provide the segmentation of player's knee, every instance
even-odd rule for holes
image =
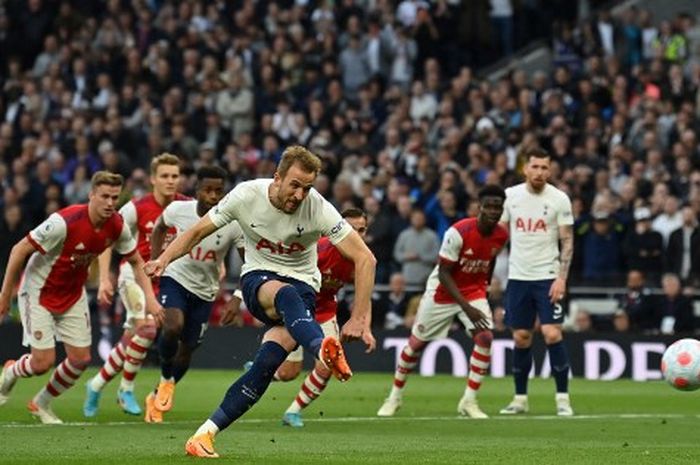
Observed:
[[[563,339],[561,328],[557,326],[551,325],[547,325],[542,327],[542,332],[545,343],[549,345],[557,343]]]
[[[424,349],[427,344],[427,342],[421,340],[416,337],[412,334],[409,338],[408,344],[411,349],[415,352],[420,352]]]
[[[284,382],[291,381],[295,379],[299,376],[300,372],[300,366],[296,366],[297,364],[292,365],[282,364],[277,370],[276,374],[276,378],[280,381]]]
[[[182,322],[178,321],[167,321],[167,319],[163,327],[163,337],[170,339],[171,338],[179,338],[182,332],[184,326]]]
[[[489,330],[482,330],[477,333],[474,337],[475,344],[481,347],[486,348],[490,348],[493,340],[493,333]]]
[[[87,352],[83,354],[75,354],[68,357],[68,362],[74,367],[79,370],[85,370],[88,366],[91,360],[91,353]]]
[[[157,332],[156,326],[152,322],[148,322],[139,326],[136,330],[136,335],[142,338],[150,340],[154,340],[156,336]]]
[[[516,347],[521,348],[526,348],[531,346],[532,340],[532,335],[528,332],[524,332],[516,331],[513,335],[514,343]]]
[[[44,374],[53,368],[55,364],[55,355],[48,355],[41,357],[33,356],[30,363],[34,375],[40,375]]]

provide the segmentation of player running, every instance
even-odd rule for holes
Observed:
[[[568,390],[569,361],[562,335],[563,312],[560,302],[566,292],[566,283],[573,253],[573,218],[571,201],[564,192],[547,183],[550,173],[550,155],[542,149],[534,149],[527,153],[524,168],[526,182],[508,189],[502,222],[508,224],[512,240],[509,262],[509,276],[506,291],[506,324],[512,328],[514,341],[513,362],[513,373],[515,384],[515,397],[509,405],[500,411],[501,414],[517,414],[528,412],[527,386],[532,364],[531,344],[536,318],[539,317],[542,332],[548,351],[552,372],[556,385],[555,401],[558,416],[573,416]]]
[[[157,388],[146,397],[145,422],[162,423],[163,414],[172,408],[176,383],[184,376],[189,367],[191,356],[203,339],[215,298],[219,292],[220,272],[224,264],[224,259],[231,247],[235,246],[243,256],[243,235],[237,222],[233,221],[201,241],[186,255],[174,261],[166,268],[160,281],[159,298],[165,309],[165,317],[158,345],[161,364],[161,378]],[[224,195],[226,171],[218,167],[201,167],[197,172],[196,200],[174,201],[165,209],[155,225],[151,239],[152,256],[157,257],[161,253],[167,236],[172,228],[176,229],[176,234],[181,234],[200,220]],[[223,319],[230,319],[224,314]],[[231,311],[227,306],[226,313]]]
[[[123,369],[123,375],[117,395],[118,403],[125,412],[134,415],[139,415],[142,411],[134,395],[134,379],[140,369],[149,349],[154,342],[157,332],[152,320],[146,317],[144,310],[144,295],[140,287],[134,282],[134,270],[129,263],[122,261],[119,268],[118,293],[126,311],[123,334],[120,340],[113,348],[99,372],[87,384],[83,412],[86,417],[93,417],[97,415],[101,394],[106,384],[110,381]],[[165,208],[174,200],[185,200],[190,198],[177,193],[180,175],[180,159],[174,155],[165,153],[153,158],[150,169],[151,173],[150,180],[154,190],[140,199],[128,202],[120,209],[120,213],[138,244],[137,249],[144,262],[151,259],[150,235],[157,220]],[[111,304],[114,291],[109,272],[112,254],[110,249],[99,257],[100,273],[100,282],[98,292],[98,301],[105,306]],[[159,293],[155,283],[153,291]]]
[[[355,263],[355,307],[350,319],[341,329],[341,337],[351,340],[360,338],[369,331],[372,287],[374,282],[376,260],[360,237],[339,214],[312,186],[321,167],[320,159],[302,146],[292,146],[285,150],[273,179],[260,179],[241,183],[225,196],[218,205],[190,229],[176,238],[158,259],[146,264],[146,272],[152,276],[159,276],[171,261],[182,256],[203,238],[234,220],[238,220],[245,238],[245,262],[242,273],[241,284],[246,305],[254,316],[269,326],[250,369],[231,385],[220,406],[186,443],[186,454],[202,457],[218,457],[213,447],[214,436],[242,415],[259,400],[269,385],[276,370],[298,343],[323,362],[341,382],[353,376],[340,343],[334,336],[325,337],[314,317],[316,292],[320,289],[321,277],[317,267],[317,242],[321,236],[327,236],[340,252]]]
[[[337,311],[337,294],[344,284],[352,283],[354,279],[354,265],[353,261],[345,257],[331,242],[328,238],[324,237],[318,241],[318,267],[322,275],[321,288],[316,297],[316,310],[315,319],[320,325],[325,336],[339,337],[339,332],[336,315]],[[297,395],[283,416],[282,423],[293,427],[303,427],[304,423],[301,417],[301,411],[313,402],[322,393],[330,379],[332,374],[324,364],[317,360],[313,369],[305,379]],[[275,378],[281,381],[289,381],[295,379],[301,371],[303,358],[303,350],[301,346],[287,356],[287,360],[276,371]],[[341,215],[364,240],[366,234],[367,226],[367,216],[362,210],[355,208],[350,208],[343,211]],[[365,331],[362,336],[363,341],[367,344],[367,354],[375,349],[376,343],[371,331]]]
[[[377,413],[381,417],[393,416],[402,404],[402,395],[408,374],[414,369],[422,352],[429,341],[446,337],[455,316],[459,318],[474,342],[466,388],[457,408],[459,414],[479,419],[489,418],[478,406],[477,394],[490,363],[490,354],[492,339],[492,317],[487,298],[487,291],[496,258],[508,240],[508,232],[497,223],[501,217],[506,196],[504,190],[498,186],[488,185],[479,192],[479,212],[477,218],[470,218],[458,221],[448,229],[443,239],[439,254],[439,262],[428,279],[408,344],[401,352],[391,392]]]
[[[159,323],[163,317],[162,309],[155,299],[149,280],[142,270],[144,263],[136,251],[136,242],[119,214],[115,210],[124,181],[120,175],[98,170],[92,178],[88,204],[74,205],[63,209],[51,215],[14,246],[10,255],[0,296],[0,318],[8,312],[13,291],[26,259],[30,256],[19,292],[20,315],[24,331],[23,342],[31,347],[31,352],[14,361],[7,361],[0,377],[0,405],[5,403],[17,379],[40,375],[48,371],[55,363],[55,339],[60,339],[64,344],[67,356],[56,368],[47,384],[28,404],[29,412],[45,424],[58,424],[63,423],[51,409],[50,402],[75,384],[90,362],[91,332],[90,316],[84,285],[88,276],[88,268],[95,258],[111,245],[134,267],[136,281],[144,290],[147,310]]]

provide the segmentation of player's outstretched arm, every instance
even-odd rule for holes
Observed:
[[[114,286],[110,272],[112,255],[113,250],[112,247],[108,247],[98,257],[98,272],[99,276],[98,295],[98,303],[101,305],[111,305],[114,293]]]
[[[162,324],[164,319],[164,312],[162,307],[158,302],[154,293],[151,281],[144,272],[144,264],[143,260],[139,254],[136,252],[128,256],[127,259],[134,271],[134,276],[137,283],[142,289],[144,293],[146,301],[146,311],[153,316],[159,327]]]
[[[19,276],[28,257],[36,250],[26,237],[16,243],[11,250],[8,262],[6,267],[5,274],[0,295],[0,318],[7,314],[9,310],[12,298],[13,291],[16,287]]]
[[[365,331],[370,331],[371,321],[371,295],[374,284],[376,267],[376,259],[357,232],[353,231],[335,245],[341,254],[355,263],[355,296],[354,307],[351,317],[343,327],[341,333],[342,338],[351,340],[360,339]]]
[[[145,273],[151,277],[160,276],[168,265],[168,264],[189,252],[194,246],[213,232],[218,229],[211,220],[209,215],[204,215],[198,222],[185,232],[176,237],[160,255],[158,258],[150,261],[145,264],[144,269]]]
[[[441,258],[438,268],[438,276],[441,283],[452,297],[467,315],[470,320],[474,323],[475,327],[479,329],[489,329],[488,321],[484,318],[483,314],[471,305],[464,297],[460,291],[452,275],[452,269],[459,264]]]

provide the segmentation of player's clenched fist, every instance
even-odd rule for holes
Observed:
[[[151,278],[160,277],[165,269],[165,265],[158,259],[154,259],[156,260],[151,260],[145,263],[144,267],[144,271],[147,276]]]
[[[364,328],[363,322],[356,321],[351,318],[343,326],[341,332],[341,339],[344,341],[351,341],[361,339],[363,334]]]

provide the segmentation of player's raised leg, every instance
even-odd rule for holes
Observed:
[[[483,419],[488,417],[480,408],[477,401],[477,394],[481,386],[483,378],[488,372],[493,335],[490,330],[480,330],[473,335],[474,346],[469,361],[469,370],[465,392],[458,405],[458,413],[476,419]]]
[[[408,375],[413,371],[427,343],[419,339],[413,333],[409,339],[408,344],[402,349],[395,372],[391,392],[376,414],[381,417],[393,416],[401,406],[402,402],[402,397]]]

